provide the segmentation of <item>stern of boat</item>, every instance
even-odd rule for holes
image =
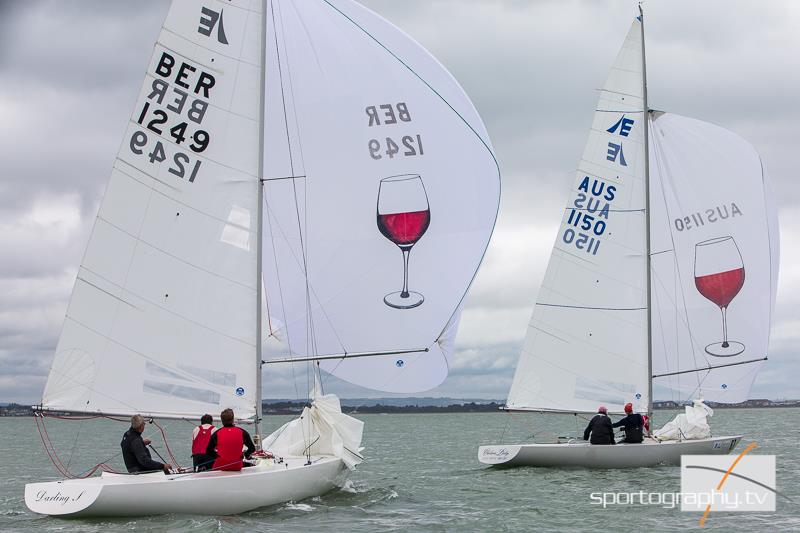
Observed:
[[[515,458],[519,452],[521,448],[519,445],[488,445],[484,446],[480,446],[478,450],[478,459],[480,463],[488,465],[499,465],[507,463]]]
[[[716,455],[723,455],[732,453],[743,437],[742,435],[732,436],[714,437],[708,440],[710,448],[707,454]]]
[[[25,489],[25,503],[29,510],[39,514],[55,516],[73,515],[84,511],[96,501],[102,489],[101,485],[66,483],[62,481],[47,482],[26,484]]]

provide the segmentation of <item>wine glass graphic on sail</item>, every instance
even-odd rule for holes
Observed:
[[[385,304],[395,309],[410,309],[423,304],[424,296],[417,292],[409,291],[409,258],[411,249],[425,233],[430,223],[430,211],[427,194],[421,177],[415,173],[382,178],[379,184],[377,212],[377,224],[381,233],[401,250],[403,261],[403,282],[402,289],[385,295],[384,300]]]
[[[712,356],[721,357],[729,357],[741,354],[745,349],[744,343],[728,340],[727,315],[728,307],[741,289],[745,280],[745,271],[741,254],[733,237],[727,236],[707,240],[696,244],[695,249],[695,285],[700,294],[720,307],[722,318],[722,342],[711,343],[705,347],[705,351]]]

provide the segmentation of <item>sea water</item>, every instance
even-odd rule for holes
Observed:
[[[680,491],[680,468],[672,467],[606,470],[523,468],[504,470],[489,469],[477,462],[477,447],[481,444],[547,441],[557,436],[580,436],[587,421],[577,416],[494,413],[355,415],[365,422],[364,443],[366,460],[339,490],[317,498],[274,506],[231,517],[165,516],[139,518],[66,520],[35,515],[26,509],[23,496],[25,483],[57,479],[57,473],[44,451],[33,418],[0,418],[0,477],[0,530],[5,531],[251,531],[412,532],[531,531],[681,531],[698,527],[699,513],[688,513],[663,505],[597,505],[591,493],[672,493]],[[751,453],[776,455],[778,496],[776,513],[727,513],[711,511],[704,529],[714,531],[800,531],[800,460],[798,456],[800,409],[718,409],[711,421],[714,434],[746,434],[735,453],[754,441],[758,447]],[[61,460],[77,473],[103,460],[120,470],[119,442],[127,424],[109,420],[63,421],[47,420],[48,433],[59,449]],[[183,466],[191,463],[189,455],[192,424],[186,421],[163,422],[171,449]],[[157,428],[148,425],[146,432],[162,455],[166,452]],[[264,420],[268,432],[292,417],[271,415]],[[656,411],[656,426],[674,417],[675,412]]]

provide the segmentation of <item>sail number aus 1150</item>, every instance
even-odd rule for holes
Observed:
[[[409,156],[424,155],[424,151],[421,137],[418,133],[415,137],[407,136],[403,136],[400,141],[402,145],[402,149],[391,137],[386,137],[384,146],[378,139],[371,139],[368,144],[371,157],[375,160],[381,159],[385,155],[391,159],[398,154]]]

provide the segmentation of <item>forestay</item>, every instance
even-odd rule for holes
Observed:
[[[321,368],[351,382],[383,391],[408,392],[433,388],[445,379],[461,302],[479,266],[494,225],[499,201],[499,172],[484,124],[458,83],[426,50],[378,15],[349,0],[294,2],[268,2],[266,66],[265,201],[264,275],[272,334],[286,341],[280,355],[304,356],[411,350],[415,353],[323,361]]]
[[[261,1],[174,1],[156,44],[143,86],[132,114],[74,288],[43,400],[44,409],[178,417],[190,417],[232,406],[239,418],[253,417],[256,391],[256,220],[258,187],[261,49]]]
[[[635,19],[600,95],[589,138],[574,183],[532,317],[507,403],[510,409],[593,412],[603,403],[612,412],[621,412],[625,402],[633,402],[637,411],[647,410],[649,378],[647,356],[645,176],[642,79],[641,23]]]
[[[651,165],[653,309],[653,370],[656,375],[670,374],[654,381],[661,390],[679,400],[699,396],[712,401],[733,403],[747,400],[751,385],[767,353],[771,320],[775,303],[779,258],[778,223],[773,194],[759,156],[751,145],[736,135],[716,125],[669,113],[653,113],[651,123]],[[691,371],[720,365],[729,365],[709,371]]]

